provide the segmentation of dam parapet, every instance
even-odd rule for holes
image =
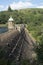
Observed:
[[[19,33],[19,31],[17,30],[10,30],[10,31],[0,34],[0,45],[6,45],[14,39],[14,37],[16,37]]]

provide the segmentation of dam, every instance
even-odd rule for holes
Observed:
[[[15,24],[15,29],[13,26],[11,21],[13,21],[13,19],[11,18],[7,21],[9,21],[8,24],[9,22],[8,27],[8,31],[4,33],[0,34],[0,42],[1,52],[5,52],[4,53],[1,58],[5,58],[3,59],[7,60],[7,65],[11,65],[11,64],[14,60],[15,65],[20,65],[20,63],[21,61],[26,59],[27,60],[28,60],[30,64],[36,63],[34,64],[38,65],[36,64],[37,60],[36,57],[37,59],[37,53],[36,55],[35,49],[37,48],[37,44],[35,39],[33,39],[33,38],[28,31],[27,28],[24,27],[24,24],[16,25]],[[11,23],[11,28],[10,26]],[[1,54],[0,53],[0,55],[1,55]],[[1,62],[0,64],[1,65]]]
[[[35,52],[36,46],[37,48],[36,40],[33,39],[29,34],[27,29],[25,28],[26,29],[22,28],[20,31],[16,29],[17,30],[11,30],[2,34],[0,34],[0,46],[4,49],[2,50],[6,52],[4,54],[6,55],[2,57],[6,57],[4,58],[9,61],[7,62],[11,64],[8,65],[12,64],[10,63],[14,61],[17,65],[20,65],[18,63],[23,60],[26,59],[28,59],[30,63],[33,63],[35,59],[36,62],[36,58],[37,54]]]

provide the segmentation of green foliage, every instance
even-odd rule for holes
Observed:
[[[7,61],[3,58],[1,59],[0,60],[0,65],[7,65]]]
[[[20,65],[30,65],[29,60],[21,60],[20,63]],[[14,60],[11,64],[12,65],[17,65]]]
[[[38,61],[39,65],[43,65],[43,34],[42,37],[41,36],[39,46],[36,50],[38,57]]]
[[[9,13],[10,12],[12,12],[12,10],[10,6],[8,8]]]
[[[9,5],[8,10],[9,11],[4,11],[0,12],[0,23],[6,23],[7,22],[10,15],[13,16],[14,20],[14,23],[27,23],[25,24],[30,23],[28,24],[33,23],[34,23],[34,26],[39,25],[43,22],[43,16],[42,12],[43,14],[43,9],[30,9],[18,10],[12,10]]]
[[[12,16],[14,19],[14,23],[20,24],[25,23],[27,24],[27,28],[32,35],[37,41],[40,45],[39,44],[39,48],[36,49],[36,50],[38,57],[38,61],[39,65],[43,65],[42,63],[43,61],[43,9],[30,9],[18,10],[14,10],[13,12],[9,6],[8,11],[6,11],[0,12],[0,22],[1,24],[6,23],[7,23],[8,20],[10,15],[12,15]],[[26,61],[22,61],[21,64],[24,65],[28,65],[30,64]],[[6,52],[4,51],[3,51],[0,57],[2,57],[2,55]],[[12,62],[12,65],[14,65],[14,62]],[[6,62],[5,60],[4,62]],[[1,61],[0,60],[0,62],[1,62]],[[3,64],[2,63],[2,65],[3,65]],[[5,65],[5,64],[4,63],[4,65]]]
[[[21,63],[21,65],[30,65],[29,60],[25,60],[27,59],[23,60],[19,63]]]

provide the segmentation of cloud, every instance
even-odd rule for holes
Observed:
[[[0,8],[4,8],[4,6],[2,5],[0,5]]]
[[[18,2],[14,2],[11,4],[10,5],[11,8],[14,9],[22,9],[32,7],[34,5],[30,2],[24,2],[20,1]]]
[[[3,10],[7,10],[9,6],[7,4],[7,6],[3,8]]]
[[[8,5],[4,6],[5,5],[0,5],[0,11],[3,10],[3,11],[8,9],[9,6],[14,10],[24,9],[25,8],[29,8],[33,6],[34,5],[30,2],[25,2],[21,1],[17,2],[14,1],[14,2]]]
[[[4,8],[4,5],[0,5],[0,10],[1,12]]]
[[[23,1],[25,0],[21,1],[20,0],[17,2],[15,2],[15,0],[11,3],[10,4],[6,4],[6,6],[4,5],[0,5],[0,11],[2,11],[7,10],[9,6],[14,10],[16,10],[28,8],[43,8],[43,3],[38,3],[40,4],[34,3],[32,3],[31,0],[27,0]]]
[[[0,11],[3,11],[8,9],[8,6],[0,5]]]
[[[43,4],[42,6],[37,6],[37,8],[43,8]]]
[[[35,7],[37,8],[43,8],[43,2],[40,3],[40,4]]]

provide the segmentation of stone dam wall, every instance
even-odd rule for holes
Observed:
[[[6,45],[10,43],[11,41],[12,43],[12,41],[19,33],[19,31],[17,30],[14,30],[10,31],[0,34],[0,46]]]

